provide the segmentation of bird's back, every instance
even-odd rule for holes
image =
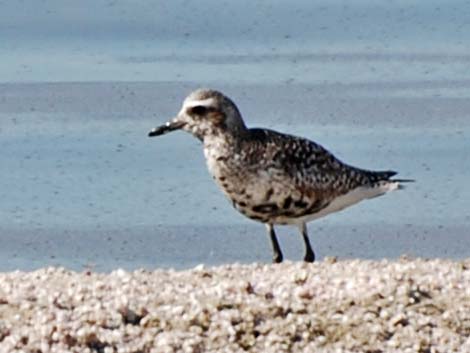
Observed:
[[[322,146],[310,140],[292,135],[283,134],[270,129],[249,129],[249,134],[242,139],[241,150],[245,160],[250,160],[255,168],[269,169],[274,173],[281,173],[295,184],[308,185],[314,189],[334,188],[341,192],[360,186],[369,186],[380,181],[386,181],[397,173],[393,171],[372,171],[351,166],[342,162]]]

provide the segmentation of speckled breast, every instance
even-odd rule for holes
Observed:
[[[294,185],[284,182],[281,178],[277,178],[267,170],[256,165],[248,165],[241,155],[224,148],[205,148],[204,151],[209,172],[236,209],[248,218],[265,223],[288,224],[295,223],[297,218],[316,211],[319,205],[313,199],[309,199],[299,190]]]

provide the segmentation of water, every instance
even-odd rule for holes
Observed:
[[[89,267],[106,271],[115,268],[189,267],[201,263],[270,261],[271,249],[263,226],[244,218],[235,211],[209,178],[198,140],[180,132],[154,139],[146,138],[147,132],[177,112],[184,96],[195,87],[210,86],[223,90],[237,102],[249,126],[264,126],[308,137],[324,145],[344,161],[367,168],[398,170],[401,177],[418,180],[405,190],[374,199],[310,224],[311,240],[319,257],[329,256],[371,258],[396,257],[406,253],[414,256],[466,258],[470,247],[470,156],[470,81],[469,72],[470,54],[464,38],[469,25],[462,14],[469,5],[458,1],[441,6],[439,2],[407,3],[398,1],[379,8],[371,2],[298,2],[289,7],[280,3],[228,3],[216,11],[216,4],[207,0],[198,6],[177,2],[159,4],[158,11],[149,11],[155,5],[142,1],[134,3],[93,2],[93,12],[79,6],[72,11],[60,2],[31,2],[23,12],[16,3],[0,3],[0,55],[0,149],[0,270],[31,269],[54,264],[75,269]],[[280,242],[289,259],[302,258],[302,240],[293,228],[281,227]],[[213,10],[218,13],[208,25],[205,19]]]
[[[60,265],[78,269],[88,265],[100,270],[109,270],[117,266],[129,268],[163,266],[180,268],[205,263],[269,261],[270,251],[264,228],[236,213],[218,190],[207,173],[199,142],[183,132],[152,139],[146,137],[146,132],[178,110],[179,98],[163,99],[161,109],[148,104],[149,111],[134,112],[142,99],[152,103],[179,88],[177,84],[111,84],[1,85],[0,90],[5,98],[2,115],[1,163],[3,172],[1,194],[2,267],[27,269],[47,265]],[[239,102],[247,121],[315,139],[352,164],[379,169],[397,169],[404,178],[414,178],[418,181],[406,189],[359,205],[311,224],[312,240],[320,257],[331,255],[372,258],[395,257],[405,253],[418,256],[465,257],[470,240],[468,235],[470,190],[465,185],[469,177],[469,125],[453,120],[444,123],[413,115],[414,110],[392,97],[389,110],[405,109],[404,117],[388,123],[379,119],[375,120],[368,114],[391,115],[376,106],[367,114],[372,98],[359,97],[346,104],[365,114],[353,112],[341,118],[343,107],[330,98],[324,112],[311,113],[310,100],[301,88],[287,90],[283,87],[267,86],[266,90],[242,86],[238,88],[226,87]],[[295,229],[281,228],[281,242],[291,259],[301,258],[302,242]],[[263,109],[273,101],[279,102],[272,112]],[[438,106],[446,107],[446,99],[440,98]],[[181,96],[191,87],[181,87]],[[165,115],[157,118],[152,109]],[[122,92],[132,92],[122,99]]]

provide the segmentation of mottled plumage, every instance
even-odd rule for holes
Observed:
[[[334,198],[360,186],[372,187],[382,180],[388,180],[395,172],[374,172],[363,170],[345,165],[321,146],[308,140],[265,129],[249,129],[239,142],[227,148],[216,158],[217,164],[211,171],[219,185],[230,198],[237,209],[248,217],[265,223],[284,224],[296,224],[298,217],[313,216],[329,205]]]
[[[399,181],[389,179],[397,173],[390,171],[372,171],[356,168],[343,163],[321,146],[307,139],[281,133],[267,129],[247,128],[236,105],[227,97],[221,93],[213,90],[196,90],[185,99],[182,108],[177,117],[150,132],[149,136],[157,136],[176,129],[186,130],[202,141],[209,172],[236,209],[249,218],[266,224],[272,242],[275,262],[282,262],[282,254],[274,232],[274,224],[293,224],[298,226],[302,233],[306,247],[305,261],[313,261],[315,257],[307,236],[306,222],[340,210],[364,199],[378,196],[399,187]]]

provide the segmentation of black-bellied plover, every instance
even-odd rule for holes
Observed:
[[[320,145],[307,139],[260,128],[247,128],[237,107],[233,101],[218,91],[207,89],[200,89],[193,92],[185,99],[178,115],[165,124],[150,131],[149,136],[157,136],[182,128],[202,141],[208,169],[213,178],[238,211],[249,218],[265,224],[272,244],[273,252],[273,262],[282,262],[283,256],[274,229],[274,225],[296,225],[301,232],[305,246],[304,261],[313,262],[315,255],[308,238],[306,223],[310,221],[341,210],[362,200],[372,198],[399,188],[400,182],[409,181],[390,179],[397,173],[393,171],[373,171],[356,168],[343,163]]]

